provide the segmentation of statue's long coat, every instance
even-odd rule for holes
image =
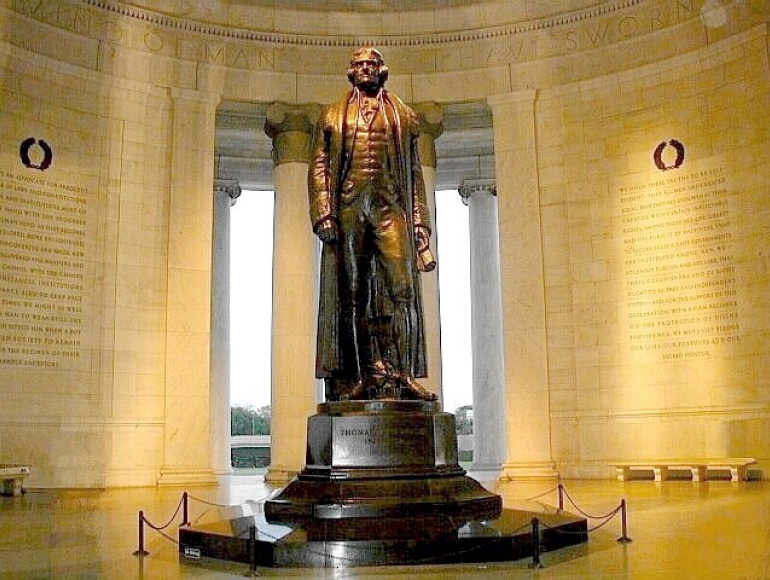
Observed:
[[[345,98],[324,108],[316,125],[310,152],[308,181],[311,222],[315,231],[321,222],[329,218],[336,219],[339,190],[347,174],[352,144],[345,141],[348,106],[356,106],[352,90]],[[397,97],[382,89],[389,130],[388,149],[400,190],[412,195],[401,195],[408,207],[403,208],[409,221],[410,243],[414,255],[414,226],[419,225],[431,228],[423,178],[417,150],[419,122],[415,113]],[[339,284],[345,280],[338,273],[339,262],[338,243],[323,243],[321,270],[316,369],[316,377],[355,377],[355,369],[345,367],[351,364],[342,357],[344,347],[340,342],[353,335],[350,329],[351,321],[343,318],[339,301],[340,291]],[[412,269],[413,277],[415,322],[412,339],[412,376],[427,377],[427,369],[421,289],[416,259]],[[369,308],[374,311],[387,312],[390,306],[381,302],[387,302],[386,292],[376,292],[378,304],[369,303]],[[374,273],[373,287],[382,282]]]

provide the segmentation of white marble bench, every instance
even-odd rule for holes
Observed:
[[[21,495],[23,492],[23,479],[30,474],[30,470],[29,466],[12,464],[0,464],[0,494],[5,495]]]
[[[708,479],[709,471],[730,471],[732,481],[748,481],[748,466],[757,463],[754,458],[721,458],[719,459],[699,459],[689,460],[683,459],[617,462],[612,464],[616,471],[618,481],[627,481],[633,479],[633,472],[653,472],[655,482],[669,480],[669,470],[684,471],[690,470],[692,481],[703,481]]]

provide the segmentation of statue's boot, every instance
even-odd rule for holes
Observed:
[[[407,376],[402,378],[402,384],[404,389],[418,399],[428,401],[435,401],[438,399],[437,395],[427,390],[412,377]]]
[[[437,396],[423,387],[412,377],[399,372],[385,361],[379,360],[373,363],[373,369],[375,376],[379,376],[386,380],[397,384],[413,398],[418,400],[433,401],[437,400]]]
[[[363,400],[368,399],[367,393],[367,389],[363,381],[359,380],[355,386],[348,394],[344,396],[341,400]]]

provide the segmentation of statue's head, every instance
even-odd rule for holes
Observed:
[[[355,87],[367,90],[375,89],[383,86],[388,78],[388,69],[385,65],[382,55],[377,49],[369,47],[364,47],[358,49],[353,53],[347,73],[348,79]]]

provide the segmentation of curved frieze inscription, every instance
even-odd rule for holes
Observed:
[[[95,227],[93,196],[88,188],[54,181],[36,174],[0,171],[0,281],[0,357],[3,367],[35,367],[80,370],[88,367],[89,322],[92,315],[88,289],[92,268],[91,242]]]
[[[622,240],[624,288],[628,343],[632,353],[653,353],[666,360],[712,357],[719,346],[740,343],[739,302],[734,262],[733,235],[729,201],[727,172],[722,166],[708,169],[655,177],[650,181],[621,186],[616,193],[619,203],[618,226]]]
[[[587,9],[527,22],[502,23],[468,30],[437,31],[411,35],[385,34],[368,37],[342,32],[338,35],[289,33],[255,27],[232,27],[223,22],[209,23],[180,14],[163,13],[118,2],[87,0],[75,3],[68,0],[11,0],[10,6],[18,14],[107,44],[180,60],[221,65],[230,68],[284,72],[333,73],[347,58],[352,47],[369,44],[386,47],[390,58],[402,74],[471,70],[537,60],[605,47],[649,35],[701,17],[702,2],[698,0],[664,0],[653,3],[630,0],[600,3]],[[763,23],[769,8],[760,2],[737,2],[730,8],[733,22]],[[24,27],[8,26],[6,35],[23,34]],[[318,59],[318,50],[323,50],[326,57]],[[322,13],[307,12],[309,16]]]

